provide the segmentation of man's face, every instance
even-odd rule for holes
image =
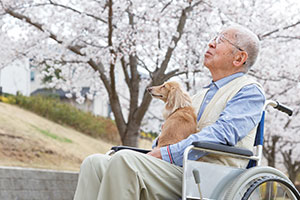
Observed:
[[[233,45],[235,41],[233,38],[234,32],[235,34],[235,30],[229,29],[224,31],[214,39],[208,44],[208,50],[206,51],[204,60],[204,64],[212,73],[216,71],[231,70],[229,69],[233,67],[232,66],[234,58],[235,48],[232,44],[233,42]]]

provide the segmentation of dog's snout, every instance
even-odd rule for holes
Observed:
[[[148,92],[151,92],[153,90],[151,89],[153,88],[149,87],[147,88]]]

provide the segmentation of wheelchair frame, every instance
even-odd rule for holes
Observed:
[[[299,193],[287,176],[277,169],[271,167],[261,166],[264,126],[264,120],[266,107],[270,105],[274,108],[286,113],[291,117],[293,110],[273,100],[267,100],[264,107],[262,118],[258,126],[255,141],[255,155],[250,150],[225,145],[202,142],[195,142],[184,150],[183,165],[182,196],[182,200],[194,199],[207,200],[233,200],[262,199],[257,196],[250,198],[252,194],[256,195],[256,189],[262,185],[269,182],[273,182],[280,185],[286,194],[291,198],[288,199],[299,200],[300,198],[300,194]],[[209,153],[210,153],[250,160],[248,167],[252,167],[249,169],[244,169],[204,162],[197,161],[188,159],[191,150],[203,151]],[[144,153],[150,152],[150,150],[141,149],[132,147],[122,146],[115,146],[108,152],[105,154],[110,155],[120,150],[128,149]]]
[[[248,199],[251,194],[259,185],[269,181],[271,181],[282,184],[291,199],[300,199],[300,196],[297,190],[286,175],[274,168],[270,167],[264,167],[260,166],[262,157],[263,140],[265,109],[269,105],[274,108],[286,113],[291,116],[292,114],[292,110],[286,106],[282,105],[275,101],[267,100],[265,104],[261,121],[258,127],[255,141],[256,151],[255,155],[250,151],[246,149],[232,147],[224,145],[198,142],[186,148],[184,153],[183,164],[182,200],[190,199],[221,200],[233,200]],[[196,161],[187,159],[191,150],[197,150],[220,155],[235,157],[248,160],[254,162],[256,166],[249,169],[243,169]]]

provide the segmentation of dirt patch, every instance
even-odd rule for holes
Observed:
[[[41,167],[60,168],[61,165],[58,163],[63,161],[68,163],[70,167],[64,169],[70,169],[74,168],[75,170],[82,160],[81,158],[70,154],[65,154],[58,152],[56,148],[50,147],[45,146],[43,142],[29,138],[12,135],[0,133],[1,162],[14,165],[28,166],[33,167]]]
[[[15,166],[37,168],[78,171],[81,163],[84,158],[90,154],[107,152],[112,146],[117,145],[105,142],[100,139],[96,139],[64,126],[55,123],[30,112],[13,105],[11,105],[0,102],[0,165],[9,166]],[[145,148],[151,148],[151,142],[143,140],[140,143],[140,147]]]

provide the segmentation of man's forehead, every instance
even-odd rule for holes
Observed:
[[[234,37],[234,36],[237,31],[238,30],[231,28],[229,28],[224,30],[220,33],[223,35],[227,37]]]

